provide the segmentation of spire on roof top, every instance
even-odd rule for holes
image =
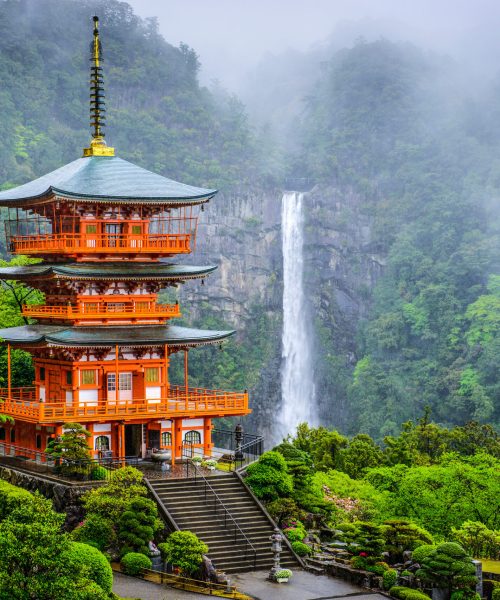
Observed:
[[[103,127],[105,126],[105,100],[102,70],[100,64],[102,61],[102,51],[98,28],[99,20],[97,16],[93,16],[94,23],[93,38],[91,46],[90,93],[90,125],[93,130],[92,135],[92,139],[88,148],[84,148],[83,156],[114,156],[114,148],[107,146],[104,137]]]

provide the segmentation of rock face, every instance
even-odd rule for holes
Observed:
[[[245,346],[255,343],[247,334],[252,305],[271,316],[274,325],[268,333],[273,350],[262,364],[257,383],[251,390],[253,413],[246,424],[247,431],[269,435],[277,418],[281,401],[281,322],[283,286],[281,224],[281,209],[282,189],[267,190],[242,188],[230,194],[219,194],[203,214],[198,232],[199,246],[192,260],[198,264],[218,264],[218,270],[209,277],[204,286],[186,285],[182,291],[182,302],[189,306],[190,318],[200,316],[205,302],[237,331]],[[357,358],[355,338],[360,321],[370,308],[373,287],[383,270],[385,257],[377,254],[372,241],[372,219],[362,199],[349,190],[317,186],[304,198],[305,224],[304,270],[314,328],[314,372],[320,419],[323,424],[347,429],[349,411],[346,401],[346,389]]]

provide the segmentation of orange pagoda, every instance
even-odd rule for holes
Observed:
[[[150,449],[170,450],[174,461],[182,456],[182,444],[187,441],[210,456],[212,448],[211,434],[213,417],[248,415],[248,394],[188,387],[188,351],[199,346],[219,343],[235,332],[201,330],[172,325],[171,320],[181,316],[179,304],[158,303],[158,291],[165,286],[175,286],[188,280],[205,278],[215,267],[186,266],[171,261],[194,250],[199,209],[216,195],[216,191],[182,184],[146,170],[115,156],[114,149],[106,145],[103,131],[105,110],[98,19],[94,16],[90,104],[92,139],[80,158],[30,183],[0,193],[0,206],[7,207],[6,235],[11,253],[44,259],[38,264],[0,269],[0,279],[21,281],[44,292],[46,304],[23,306],[23,316],[37,320],[34,324],[0,330],[1,343],[7,346],[8,366],[7,387],[0,390],[0,412],[12,416],[15,422],[0,429],[0,441],[43,453],[49,440],[61,433],[66,422],[79,422],[91,432],[89,442],[94,458],[101,455],[145,457]],[[11,386],[11,348],[27,349],[34,358],[35,379],[31,388],[18,388]],[[172,353],[184,352],[184,383],[174,386],[169,380],[169,363]]]

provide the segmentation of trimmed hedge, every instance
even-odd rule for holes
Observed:
[[[416,548],[412,553],[412,561],[419,564],[426,558],[436,549],[436,545],[425,544]]]
[[[312,549],[306,544],[300,541],[295,541],[291,543],[291,544],[293,551],[299,556],[306,556],[311,554],[312,553]]]
[[[403,586],[393,586],[389,591],[390,595],[395,598],[399,600],[428,600],[430,597],[426,594],[420,591],[410,588]]]
[[[13,485],[0,479],[0,521],[8,517],[13,510],[25,502],[24,501],[32,497],[32,493],[22,488]]]
[[[152,569],[152,562],[149,557],[143,554],[139,553],[130,552],[122,557],[121,562],[121,566],[124,573],[130,575],[135,576],[139,574],[144,569]]]
[[[79,542],[72,542],[69,551],[65,554],[69,560],[76,565],[84,564],[88,570],[87,574],[88,578],[97,584],[108,594],[111,592],[113,583],[113,575],[111,567],[106,558],[99,550],[92,546]]]
[[[394,587],[397,581],[398,575],[397,571],[394,569],[388,569],[383,575],[383,584],[384,590],[389,590],[393,587]]]

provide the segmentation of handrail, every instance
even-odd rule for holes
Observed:
[[[224,512],[224,526],[227,530],[227,520],[228,516],[234,527],[234,540],[236,543],[237,535],[237,531],[240,533],[245,543],[245,559],[247,556],[249,546],[253,555],[253,566],[256,567],[257,551],[238,524],[228,509],[210,484],[207,479],[199,469],[196,464],[191,463],[190,459],[193,454],[191,443],[182,442],[182,457],[188,461],[186,463],[188,475],[189,473],[189,465],[193,466],[196,482],[198,477],[202,479],[204,486],[204,491],[205,503],[207,503],[207,490],[214,496],[214,504],[213,508],[217,517],[218,512],[218,507],[220,506]],[[186,447],[190,447],[190,455],[185,452]]]

